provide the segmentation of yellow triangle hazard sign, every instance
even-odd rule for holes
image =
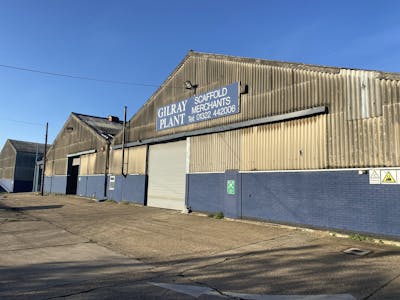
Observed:
[[[390,172],[387,172],[383,180],[381,181],[384,183],[396,183],[395,179],[393,177]]]

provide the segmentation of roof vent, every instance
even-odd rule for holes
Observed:
[[[108,121],[113,122],[114,122],[118,123],[119,122],[119,118],[115,116],[109,115],[108,117]]]

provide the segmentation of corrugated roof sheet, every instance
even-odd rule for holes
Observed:
[[[76,113],[72,113],[85,123],[92,128],[99,134],[102,135],[115,136],[122,128],[122,122],[118,121],[109,121],[108,118],[99,117],[81,114]]]
[[[25,152],[36,153],[37,150],[39,154],[44,152],[45,145],[40,143],[31,142],[15,140],[9,139],[9,141],[16,150],[18,152]],[[48,147],[50,146],[49,144]]]

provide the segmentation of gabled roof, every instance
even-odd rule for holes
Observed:
[[[9,139],[10,144],[12,145],[17,152],[23,152],[36,153],[37,150],[39,154],[44,152],[45,145],[44,144],[31,142],[15,140]]]
[[[270,60],[257,58],[253,58],[219,54],[200,52],[190,50],[183,60],[178,66],[172,73],[169,77],[172,77],[173,73],[177,71],[180,66],[187,60],[191,57],[204,57],[227,61],[236,62],[254,63],[255,64],[273,66],[285,67],[289,68],[323,72],[332,73],[340,73],[341,70],[352,70],[361,71],[372,72],[377,74],[379,78],[397,80],[399,80],[400,76],[400,72],[389,72],[378,70],[363,69],[355,68],[332,66],[320,65],[303,63],[297,62],[293,62]]]
[[[343,70],[356,70],[360,71],[373,72],[379,79],[400,80],[400,73],[388,72],[373,70],[366,70],[351,68],[337,67],[291,62],[268,60],[264,59],[243,57],[228,55],[210,53],[200,52],[190,50],[184,58],[176,67],[165,80],[136,113],[136,114],[131,117],[130,121],[134,120],[146,106],[150,104],[157,96],[168,84],[174,76],[187,61],[192,57],[209,58],[223,61],[236,62],[251,63],[259,65],[275,66],[288,68],[330,73],[335,74],[339,74]]]
[[[197,92],[206,92],[206,88],[210,89],[244,79],[246,86],[249,80],[257,80],[258,73],[251,71],[260,66],[260,71],[268,69],[266,67],[280,68],[285,70],[276,70],[281,76],[278,80],[281,85],[289,85],[285,78],[285,72],[290,71],[324,73],[339,77],[341,82],[353,76],[350,71],[354,71],[360,77],[362,73],[367,72],[367,75],[374,79],[391,80],[400,81],[400,73],[393,73],[378,71],[316,65],[300,63],[269,60],[208,53],[196,52],[191,50],[170,74],[158,88],[137,111],[130,119],[127,131],[128,142],[137,141],[156,136],[167,135],[180,131],[184,131],[184,128],[175,128],[168,131],[156,132],[155,122],[150,120],[155,116],[155,107],[162,106],[172,103],[179,100],[187,99],[192,96],[184,86],[184,80],[195,80],[195,84],[201,83]],[[122,131],[114,138],[114,142],[117,146],[122,143]],[[239,74],[237,65],[240,65],[247,70]],[[251,112],[254,109],[248,109],[249,115],[242,118],[252,118]],[[273,113],[266,111],[262,113],[266,116]],[[217,126],[215,121],[209,126]],[[221,119],[221,124],[225,121]]]
[[[86,124],[95,131],[95,132],[104,137],[105,134],[105,136],[114,137],[122,128],[122,122],[118,120],[116,121],[111,121],[107,118],[100,117],[81,114],[75,113],[71,113],[74,115],[80,120]]]

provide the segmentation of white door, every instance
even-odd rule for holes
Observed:
[[[167,143],[163,144],[151,145],[149,149],[148,170],[148,195],[147,202],[148,206],[180,210],[185,209],[185,195],[186,173],[186,140],[182,141]]]

